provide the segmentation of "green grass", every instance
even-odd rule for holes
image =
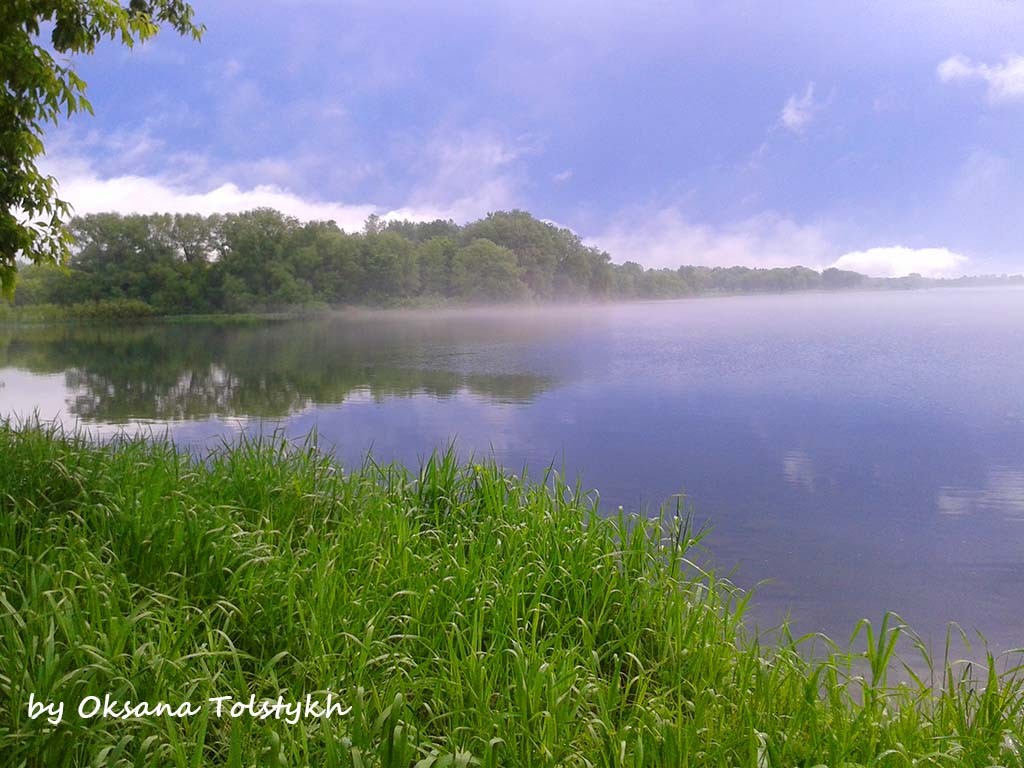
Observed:
[[[119,324],[126,321],[135,323],[201,324],[242,325],[307,318],[326,313],[328,309],[322,305],[287,311],[201,314],[161,314],[141,302],[131,301],[96,302],[71,305],[40,304],[36,305],[12,306],[0,300],[0,324],[18,325],[31,324]]]
[[[858,653],[845,652],[819,638],[778,637],[769,645],[745,633],[742,613],[750,597],[689,561],[698,538],[681,516],[601,518],[592,500],[551,473],[532,481],[508,475],[493,466],[458,462],[451,453],[433,458],[418,471],[369,463],[354,471],[343,470],[318,453],[313,442],[296,445],[275,437],[226,446],[199,463],[166,442],[125,439],[101,446],[49,426],[0,424],[0,751],[4,766],[696,766],[1022,766],[1024,684],[1016,670],[918,660],[897,684],[890,681],[897,641],[914,646],[914,637],[893,617],[857,628]],[[80,719],[70,711],[58,727],[27,718],[28,695],[76,706],[81,697],[108,693],[123,701],[203,702],[214,696],[294,698],[329,689],[353,709],[344,717],[283,723],[213,716],[210,705],[194,718]]]

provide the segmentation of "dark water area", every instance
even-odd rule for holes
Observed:
[[[797,630],[847,637],[858,620],[893,610],[939,646],[949,621],[982,631],[996,651],[1024,646],[1024,291],[1012,289],[949,289],[893,293],[736,297],[591,307],[379,313],[251,326],[151,325],[128,327],[0,327],[0,414],[37,412],[106,435],[121,429],[168,430],[177,442],[198,451],[247,431],[280,429],[297,437],[316,428],[321,443],[345,463],[359,463],[371,447],[376,460],[413,464],[454,440],[461,455],[492,456],[510,470],[538,474],[551,463],[598,491],[603,508],[655,511],[682,492],[698,521],[714,527],[705,544],[714,563],[744,587],[768,580],[758,588],[752,617],[765,628],[790,612]]]

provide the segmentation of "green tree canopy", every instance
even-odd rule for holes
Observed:
[[[75,239],[75,250],[64,269],[48,263],[21,268],[15,304],[24,310],[37,305],[39,318],[55,312],[84,317],[221,312],[273,312],[354,304],[385,305],[413,300],[446,301],[528,301],[679,298],[690,295],[858,289],[904,289],[926,285],[1002,284],[985,278],[931,281],[919,276],[884,280],[830,267],[822,272],[799,266],[780,268],[718,267],[691,265],[676,268],[645,268],[637,262],[611,263],[609,254],[584,244],[576,234],[521,212],[497,213],[463,226],[448,222],[385,222],[372,218],[363,232],[346,233],[333,221],[301,221],[269,208],[223,215],[93,214],[72,220],[68,226]],[[474,234],[487,230],[521,250]],[[527,282],[530,275],[543,277],[537,290]],[[4,318],[7,302],[0,302],[0,323]],[[549,265],[540,273],[537,264]]]
[[[205,29],[193,21],[193,8],[182,0],[133,0],[123,3],[112,0],[1,0],[0,5],[0,207],[0,290],[9,295],[13,290],[18,256],[37,263],[63,261],[68,254],[72,235],[63,223],[70,211],[68,204],[57,197],[56,180],[41,173],[35,162],[44,150],[43,127],[81,110],[92,111],[85,97],[86,84],[75,72],[70,60],[55,58],[61,54],[91,53],[102,39],[109,38],[129,47],[155,36],[162,23],[197,40]],[[43,39],[44,30],[49,32],[49,45]]]
[[[511,250],[486,239],[479,238],[455,252],[452,267],[452,279],[459,296],[467,299],[489,301],[519,299],[529,295],[528,288],[521,279],[516,256]]]

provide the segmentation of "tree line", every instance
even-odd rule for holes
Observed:
[[[119,306],[129,314],[242,313],[354,304],[381,305],[434,301],[487,302],[671,298],[710,293],[779,292],[818,289],[848,289],[890,283],[895,287],[914,287],[923,281],[922,277],[880,282],[854,272],[829,268],[820,272],[805,267],[769,268],[681,266],[677,269],[646,269],[633,261],[614,265],[608,253],[584,244],[574,232],[539,220],[524,211],[495,212],[463,226],[447,219],[428,222],[386,221],[371,215],[361,233],[347,233],[332,222],[304,222],[269,209],[223,215],[143,215],[95,214],[74,219],[69,225],[77,243],[66,267],[31,265],[20,272],[15,304],[69,307]]]
[[[527,372],[463,371],[442,361],[429,367],[404,364],[391,352],[397,342],[407,354],[423,354],[449,327],[418,324],[382,327],[381,323],[326,319],[320,323],[323,333],[297,333],[289,322],[131,324],[126,327],[111,324],[83,325],[77,323],[0,325],[0,368],[15,367],[40,375],[63,374],[66,387],[75,393],[67,402],[67,415],[88,421],[122,423],[136,419],[195,420],[221,415],[281,419],[313,403],[340,404],[355,393],[378,400],[424,393],[444,399],[465,391],[495,402],[528,402],[557,382],[553,377]],[[491,319],[481,321],[487,339],[507,338]]]

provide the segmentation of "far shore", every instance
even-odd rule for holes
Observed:
[[[965,283],[958,280],[931,280],[924,284],[895,287],[861,286],[843,289],[814,288],[801,290],[708,292],[679,296],[596,299],[592,297],[551,301],[525,300],[502,302],[476,302],[437,297],[426,297],[372,304],[314,305],[246,312],[200,313],[161,313],[141,302],[116,300],[95,302],[83,305],[34,305],[14,306],[0,303],[0,326],[76,323],[101,324],[126,321],[167,323],[254,324],[328,317],[356,317],[410,314],[441,314],[494,311],[552,311],[699,300],[761,297],[872,294],[943,291],[953,288],[994,289],[1024,289],[1024,274],[989,280],[977,278]]]

